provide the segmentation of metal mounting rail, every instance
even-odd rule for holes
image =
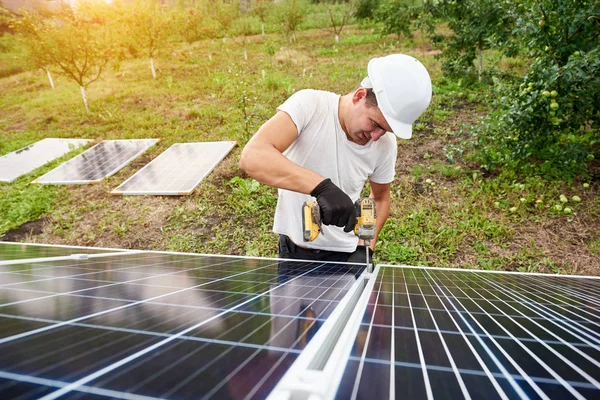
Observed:
[[[326,321],[269,395],[268,400],[299,400],[334,399],[357,335],[371,292],[380,269],[378,265],[373,273],[365,272],[360,276]]]

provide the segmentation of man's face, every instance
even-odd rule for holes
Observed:
[[[360,145],[366,145],[370,140],[377,141],[387,132],[391,130],[379,108],[366,105],[366,98],[358,92],[353,99],[353,109],[349,122],[346,126],[348,132],[346,132],[348,139],[353,142]]]

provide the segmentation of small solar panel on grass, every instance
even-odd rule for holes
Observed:
[[[53,160],[75,149],[85,145],[92,140],[86,139],[76,139],[46,138],[28,146],[0,157],[0,182],[12,182],[22,175],[27,174]]]
[[[232,149],[237,142],[225,141],[223,142],[184,143],[178,143],[173,145],[151,162],[111,192],[112,194],[133,195],[186,195],[191,193],[194,189],[218,164]]]
[[[36,180],[35,183],[48,184],[85,184],[98,182],[104,178],[113,175],[140,155],[153,145],[158,142],[158,139],[135,139],[133,140],[105,140],[81,154],[44,175]]]

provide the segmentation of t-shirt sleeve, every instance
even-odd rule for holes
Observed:
[[[296,126],[299,134],[310,124],[310,120],[313,115],[316,104],[315,98],[311,91],[312,90],[301,90],[291,96],[282,104],[276,110],[285,112],[289,115]]]
[[[381,143],[385,145],[385,151],[381,153],[381,157],[369,179],[371,181],[375,183],[384,184],[390,183],[394,180],[395,174],[395,167],[397,155],[397,143],[395,135],[392,133],[388,133],[382,138],[386,141]]]

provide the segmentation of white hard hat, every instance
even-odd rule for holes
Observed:
[[[393,54],[383,57],[371,59],[368,64],[368,76],[361,85],[365,87],[371,87],[376,96],[380,110],[393,131],[399,138],[410,139],[412,135],[412,123],[426,110],[430,103],[432,95],[432,86],[430,77],[426,69],[421,62],[410,56],[402,54]]]

